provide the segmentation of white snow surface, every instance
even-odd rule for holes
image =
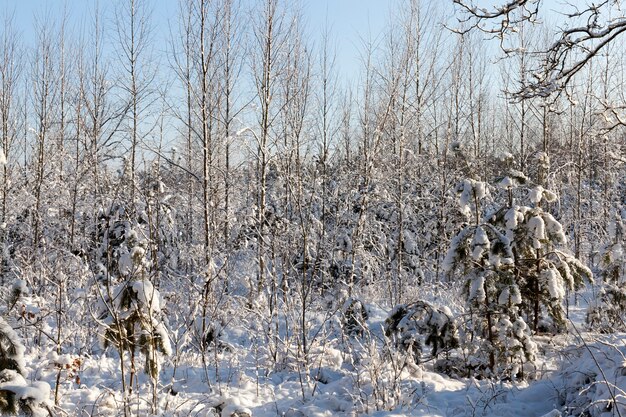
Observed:
[[[536,204],[540,202],[543,196],[543,192],[544,190],[542,186],[539,185],[529,190],[528,198],[531,203]]]
[[[545,287],[547,287],[549,293],[552,300],[560,300],[564,298],[565,294],[564,282],[559,272],[555,268],[551,267],[542,271],[540,275],[540,279]]]
[[[483,275],[479,275],[472,278],[470,282],[470,286],[469,299],[478,302],[484,302],[486,294],[484,289],[485,279]]]
[[[475,260],[479,260],[482,256],[485,251],[489,250],[489,239],[485,231],[481,226],[477,226],[475,230],[474,237],[471,244],[472,248],[472,258]]]
[[[155,289],[151,282],[146,279],[138,280],[133,282],[132,288],[137,294],[137,298],[144,306],[148,307],[151,313],[157,313],[161,311],[161,299],[159,291]]]
[[[372,340],[362,339],[349,342],[337,339],[317,341],[311,348],[308,376],[286,361],[280,370],[267,365],[266,346],[249,340],[245,328],[235,324],[224,330],[224,340],[229,343],[230,350],[210,353],[206,373],[196,353],[180,351],[176,364],[165,360],[160,376],[159,395],[159,416],[250,416],[254,417],[295,416],[334,416],[419,417],[520,416],[537,417],[576,416],[587,406],[591,417],[607,417],[614,414],[602,413],[611,397],[623,395],[626,390],[626,334],[614,335],[600,342],[597,335],[581,333],[590,349],[584,348],[572,327],[568,334],[535,336],[538,365],[536,378],[522,382],[452,378],[434,371],[432,363],[410,364],[398,374],[397,387],[401,392],[400,401],[392,407],[384,407],[377,396],[393,391],[390,368],[382,364],[380,350],[370,348],[370,344],[382,337],[383,323],[392,309],[365,303],[368,314],[367,324],[373,335]],[[42,355],[41,349],[31,348],[26,352],[27,371],[33,380],[10,383],[19,395],[52,400],[58,368],[55,364],[63,364],[59,389],[60,406],[64,411],[62,415],[77,416],[81,415],[120,416],[121,409],[119,357],[110,351],[97,355]],[[130,399],[133,415],[149,416],[149,379],[142,373],[138,373],[139,393]],[[569,318],[582,331],[588,294],[569,299]],[[519,336],[519,343],[535,343],[523,337],[527,327],[523,321],[509,322],[498,323]],[[431,289],[428,296],[422,287],[420,294],[435,303],[448,301],[449,291]],[[611,383],[605,384],[596,360]],[[324,317],[310,317],[313,323],[324,322]],[[73,370],[74,359],[80,359],[80,369]],[[510,294],[515,297],[518,289],[509,288]],[[480,288],[482,279],[476,278],[475,285]],[[301,381],[305,383],[304,396]],[[475,288],[478,297],[481,289]]]

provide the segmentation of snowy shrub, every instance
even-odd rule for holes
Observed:
[[[477,181],[471,179],[467,179],[462,181],[457,188],[457,192],[459,195],[459,203],[462,213],[469,217],[474,213],[478,213],[480,201],[489,194],[489,188],[485,182]]]
[[[345,334],[360,337],[367,329],[367,324],[368,314],[366,308],[360,300],[352,298],[348,298],[344,303],[342,310],[342,319],[341,317],[342,328]]]
[[[28,293],[28,289],[27,285],[25,281],[21,279],[17,279],[13,284],[11,292],[9,296],[9,311],[21,300],[19,299]]]
[[[623,416],[626,412],[626,404],[623,400],[626,396],[626,369],[624,361],[626,350],[621,339],[604,338],[594,342],[590,342],[585,346],[579,346],[573,352],[569,352],[571,358],[563,363],[555,378],[556,386],[559,391],[559,405],[566,411],[565,416],[577,416],[600,417]]]
[[[626,222],[617,212],[609,225],[609,243],[602,248],[601,255],[601,271],[600,275],[603,280],[598,299],[590,304],[587,313],[586,321],[590,328],[604,333],[609,333],[626,330],[626,324],[624,320],[624,311],[626,311],[626,289],[624,285],[626,281],[626,256],[624,252],[626,248]]]
[[[120,367],[129,367],[128,371],[122,370],[122,385],[124,389],[124,407],[128,406],[126,395],[132,391],[136,378],[138,352],[145,360],[144,371],[149,376],[152,387],[152,406],[154,410],[157,404],[156,391],[160,369],[160,355],[170,355],[172,351],[162,309],[163,303],[159,290],[152,283],[151,278],[158,275],[154,273],[158,260],[153,258],[155,243],[153,239],[154,235],[144,228],[151,223],[146,219],[147,213],[139,203],[133,210],[136,221],[132,221],[126,218],[126,210],[120,206],[113,205],[108,214],[102,216],[99,236],[101,240],[98,252],[98,277],[96,285],[100,311],[99,320],[102,348],[114,347],[120,356]],[[130,359],[130,364],[126,365],[124,359],[127,355]]]
[[[105,314],[102,318],[104,326],[103,347],[113,344],[118,350],[131,352],[140,351],[145,357],[145,372],[155,379],[159,370],[157,352],[167,355],[171,354],[169,337],[161,316],[161,301],[159,291],[155,289],[148,280],[136,280],[121,284],[114,289],[112,299],[105,298],[108,308],[113,311],[111,315]]]
[[[393,339],[395,347],[409,354],[416,363],[420,364],[424,347],[429,345],[432,349],[430,355],[436,358],[442,353],[448,353],[459,346],[459,342],[456,324],[448,308],[438,308],[425,301],[417,301],[412,303],[396,306],[385,321],[385,335]]]
[[[597,331],[603,333],[612,333],[618,331],[624,331],[626,328],[626,324],[624,320],[624,313],[626,310],[626,289],[622,286],[609,283],[605,283],[599,290],[596,298],[589,305],[586,316],[586,323],[590,330]]]
[[[23,375],[26,372],[24,358],[24,347],[20,341],[16,333],[3,318],[0,317],[0,370],[11,370]]]
[[[46,409],[50,393],[50,386],[44,382],[35,382],[29,385],[24,377],[26,373],[24,358],[24,347],[15,332],[4,319],[0,317],[0,415],[16,415],[21,413],[34,416],[47,415]]]
[[[519,312],[522,301],[521,291],[515,279],[513,264],[513,255],[508,238],[498,231],[493,225],[487,224],[483,226],[469,226],[462,230],[453,241],[444,266],[451,274],[460,265],[464,265],[464,293],[469,317],[463,324],[463,344],[467,360],[465,364],[466,371],[458,370],[459,364],[440,365],[457,369],[454,373],[465,375],[477,374],[489,376],[495,375],[513,378],[524,375],[524,364],[529,364],[531,368],[535,358],[535,346],[530,340],[530,331]]]

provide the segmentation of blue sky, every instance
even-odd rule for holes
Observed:
[[[329,24],[332,35],[332,42],[336,48],[338,68],[343,79],[352,79],[359,67],[359,51],[362,45],[361,39],[370,37],[377,40],[388,21],[389,10],[398,0],[299,0],[307,26],[307,32],[315,43],[319,43],[325,25]],[[31,45],[35,42],[34,25],[35,19],[47,16],[58,18],[66,7],[68,12],[70,28],[79,29],[81,25],[86,24],[90,21],[90,12],[94,7],[96,0],[0,0],[0,14],[14,13],[15,24],[24,42]],[[164,41],[169,34],[169,20],[174,26],[179,0],[151,0],[152,17],[155,30],[154,37],[157,45],[165,45]],[[100,8],[111,8],[115,0],[99,0]],[[285,0],[289,2],[298,0]],[[258,0],[246,0],[253,2]]]
[[[344,79],[349,79],[356,76],[355,72],[360,68],[359,55],[362,48],[362,39],[378,39],[388,23],[389,10],[398,1],[392,0],[305,0],[303,7],[309,26],[309,32],[315,40],[319,41],[319,36],[327,22],[330,27],[334,43],[337,49],[337,64]]]

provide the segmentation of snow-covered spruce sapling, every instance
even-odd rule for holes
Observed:
[[[463,281],[466,304],[469,311],[469,318],[464,324],[464,336],[463,343],[468,359],[466,365],[469,374],[473,372],[512,377],[522,376],[524,364],[533,364],[535,357],[535,346],[530,339],[528,327],[520,314],[521,294],[514,275],[514,257],[510,241],[500,229],[489,221],[481,220],[481,202],[488,194],[488,187],[486,183],[466,179],[459,187],[461,208],[468,218],[473,218],[473,223],[466,226],[453,238],[444,262],[444,271],[452,278],[456,272]]]
[[[109,259],[114,253],[117,262],[106,262],[116,266],[115,270],[106,271],[107,275],[99,287],[102,331],[102,343],[105,348],[111,345],[119,352],[123,387],[130,395],[135,381],[135,362],[137,352],[143,354],[145,361],[144,369],[150,378],[153,389],[153,408],[156,403],[156,388],[159,370],[159,354],[170,355],[171,351],[168,333],[164,324],[161,307],[162,301],[159,291],[153,286],[149,278],[150,261],[146,252],[149,243],[138,226],[134,230],[127,223],[123,233],[117,233],[116,247],[105,249]],[[125,377],[125,368],[124,359],[126,353],[130,358],[130,372],[127,384]]]
[[[50,387],[47,383],[39,381],[28,384],[24,377],[26,373],[24,355],[25,350],[15,331],[4,319],[0,316],[0,415],[16,415],[21,414],[35,416],[48,415],[47,404],[50,393]]]
[[[601,276],[603,281],[599,299],[594,303],[590,304],[587,314],[586,321],[590,328],[606,333],[626,330],[626,324],[624,320],[624,311],[626,311],[626,234],[626,219],[617,211],[609,225],[609,241],[601,250]]]
[[[566,237],[561,224],[548,212],[544,210],[542,204],[556,201],[556,195],[540,185],[526,187],[518,187],[517,192],[525,194],[527,205],[517,205],[512,201],[491,215],[488,221],[504,233],[509,242],[513,257],[513,271],[516,283],[520,291],[521,299],[520,307],[534,331],[563,331],[566,326],[563,304],[567,291],[574,291],[580,289],[584,283],[594,281],[591,271],[576,258],[562,249],[566,243]],[[498,184],[509,183],[506,176]]]
[[[532,331],[539,331],[540,318],[546,314],[549,321],[543,323],[553,330],[565,329],[565,318],[562,304],[565,296],[565,288],[577,289],[585,279],[591,280],[591,272],[576,259],[556,247],[565,243],[565,235],[560,224],[552,215],[541,208],[541,201],[554,201],[555,195],[539,186],[526,189],[518,187],[526,179],[521,175],[501,177],[497,185],[507,193],[507,202],[482,216],[480,202],[488,193],[487,184],[471,180],[463,181],[458,190],[461,196],[461,208],[474,222],[466,226],[453,238],[444,262],[444,269],[449,277],[461,277],[464,281],[465,295],[470,318],[466,324],[466,347],[471,369],[488,369],[490,373],[512,377],[522,376],[525,365],[534,362],[536,350],[527,321],[532,322]],[[516,206],[513,196],[522,191],[530,202],[528,206]]]

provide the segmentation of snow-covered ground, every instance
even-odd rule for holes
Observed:
[[[250,344],[243,329],[234,327],[223,334],[225,349],[215,353],[205,369],[197,356],[182,353],[176,356],[177,364],[165,361],[160,376],[161,386],[157,392],[160,416],[308,416],[313,417],[370,415],[379,417],[424,416],[599,416],[606,417],[626,413],[624,394],[626,383],[626,336],[621,334],[604,337],[583,332],[586,303],[583,295],[569,301],[570,332],[563,335],[542,335],[536,337],[541,354],[535,380],[519,382],[453,378],[434,372],[430,362],[418,366],[410,363],[396,371],[367,345],[379,336],[389,311],[374,305],[367,305],[370,336],[351,340],[323,340],[311,348],[309,376],[284,362],[282,369],[269,371],[262,344]],[[60,415],[79,416],[109,416],[122,415],[119,359],[112,355],[74,357],[53,355],[41,358],[36,350],[29,350],[26,357],[31,381],[46,381],[55,390],[58,364],[63,365],[59,384]],[[140,374],[139,391],[130,399],[131,411],[137,415],[150,415],[151,390],[145,375]]]

